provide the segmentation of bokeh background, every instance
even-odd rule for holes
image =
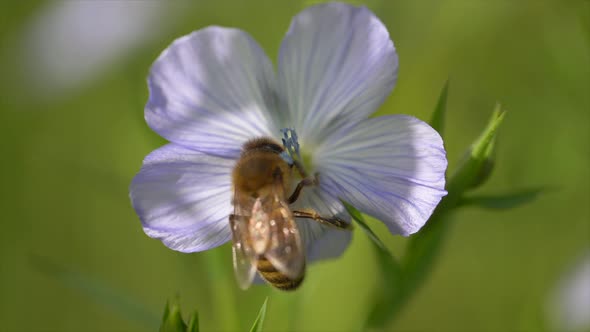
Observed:
[[[246,330],[253,321],[265,297],[269,296],[266,331],[359,331],[376,290],[378,267],[368,238],[357,229],[351,246],[340,259],[310,265],[304,286],[294,294],[284,294],[261,285],[242,292],[233,280],[229,245],[204,253],[180,254],[145,236],[128,199],[128,186],[146,154],[164,143],[143,121],[143,107],[147,99],[146,75],[153,60],[176,38],[207,25],[234,26],[250,32],[274,60],[291,17],[311,2],[283,1],[2,1],[0,8],[0,331],[155,331],[166,301],[178,295],[185,314],[198,309],[203,331]],[[561,291],[578,264],[590,255],[590,2],[586,0],[554,1],[465,0],[397,1],[376,0],[365,2],[387,26],[399,52],[400,67],[397,87],[378,113],[406,113],[428,121],[444,82],[450,77],[446,141],[451,171],[486,122],[497,100],[509,111],[500,132],[494,176],[477,192],[484,194],[506,193],[522,188],[549,188],[537,200],[525,206],[502,212],[469,208],[458,211],[431,276],[389,328],[393,331],[503,331],[582,330],[563,309]],[[397,256],[402,255],[407,238],[390,236],[377,221],[369,223]]]

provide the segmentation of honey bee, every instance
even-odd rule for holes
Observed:
[[[305,277],[305,253],[295,217],[312,219],[319,222],[343,229],[349,228],[349,224],[336,217],[325,218],[309,208],[302,211],[292,211],[288,206],[296,201],[304,187],[318,184],[317,176],[308,177],[301,166],[296,162],[290,163],[281,155],[286,150],[283,146],[268,138],[259,138],[247,142],[243,147],[240,158],[233,170],[232,176],[234,191],[234,213],[229,217],[233,243],[232,247],[234,271],[239,285],[243,289],[247,289],[251,284],[257,271],[266,282],[281,290],[293,290],[299,287]],[[288,196],[288,191],[291,187],[293,167],[298,170],[302,178],[292,193]]]

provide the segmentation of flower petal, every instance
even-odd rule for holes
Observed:
[[[316,221],[309,219],[297,218],[297,222],[306,250],[308,262],[339,257],[349,245],[351,240],[352,234],[351,230],[342,230],[332,227],[323,225]],[[320,187],[309,187],[303,189],[303,192],[297,202],[292,206],[293,210],[311,208],[324,217],[336,216],[345,221],[350,222],[351,219],[340,201],[334,196]]]
[[[237,157],[242,144],[250,138],[280,134],[274,116],[278,116],[275,105],[276,95],[276,85],[272,64],[258,44],[246,33],[240,30],[220,27],[207,27],[180,38],[172,43],[153,64],[148,80],[150,95],[145,111],[146,121],[153,130],[172,142],[200,151],[221,156]]]
[[[369,9],[340,3],[329,3],[308,8],[294,18],[288,32],[281,45],[279,60],[279,82],[282,94],[285,98],[290,117],[290,126],[294,127],[302,139],[302,145],[313,145],[321,142],[325,134],[339,128],[342,123],[362,120],[375,111],[391,91],[397,78],[398,59],[394,46],[384,25]]]
[[[220,245],[230,240],[230,231],[228,217],[231,212],[231,173],[235,160],[212,156],[185,148],[175,144],[169,144],[154,151],[145,158],[143,166],[130,185],[130,196],[134,207],[141,220],[145,232],[148,236],[162,240],[165,245],[172,249],[183,252],[192,252],[206,250]]]
[[[393,234],[409,235],[418,231],[426,222],[439,202],[446,193],[444,189],[447,163],[443,142],[439,134],[427,124],[413,117],[402,115],[393,115],[365,120],[351,128],[345,128],[330,137],[317,151],[314,162],[319,173],[321,183],[328,191],[350,203],[358,209],[383,221]]]

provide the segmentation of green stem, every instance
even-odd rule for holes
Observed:
[[[238,309],[235,294],[235,282],[231,269],[228,269],[228,262],[224,262],[225,257],[222,253],[223,247],[210,251],[206,256],[206,262],[207,268],[210,272],[209,276],[212,280],[209,284],[212,288],[211,292],[212,296],[213,305],[216,310],[217,321],[219,330],[226,331],[236,331],[240,330],[238,315]]]

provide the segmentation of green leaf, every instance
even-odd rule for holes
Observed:
[[[361,213],[358,210],[348,203],[344,201],[342,201],[343,204],[347,210],[347,211],[357,223],[363,231],[364,231],[377,247],[384,251],[387,251],[387,248],[374,232],[369,227],[364,220]]]
[[[369,227],[366,223],[361,213],[351,205],[343,201],[344,205],[351,216],[372,241],[377,258],[377,262],[381,272],[381,283],[377,288],[378,292],[369,311],[366,323],[367,327],[374,328],[383,327],[389,320],[392,311],[397,311],[398,301],[400,292],[403,287],[402,282],[402,271],[399,264],[383,243]]]
[[[98,278],[69,269],[55,262],[48,258],[36,255],[30,255],[29,260],[30,264],[38,271],[54,279],[64,286],[81,293],[88,297],[95,302],[108,307],[121,316],[139,323],[150,329],[155,329],[159,323],[159,316],[150,310],[140,301],[128,295],[126,291],[117,288]]]
[[[448,93],[449,83],[448,78],[443,88],[440,93],[436,108],[432,115],[430,123],[433,128],[438,131],[442,138],[444,135],[444,122],[446,115],[446,109]]]
[[[189,318],[188,329],[187,327],[187,332],[199,332],[199,323],[198,312],[195,311],[191,317]]]
[[[159,331],[162,332],[186,332],[187,327],[182,318],[179,305],[174,302],[171,306],[167,301],[164,312],[161,325]]]
[[[268,297],[267,297],[264,302],[255,321],[254,322],[250,330],[250,332],[262,332],[263,329],[263,325],[265,318],[267,306]]]
[[[178,299],[175,299],[171,305],[169,301],[166,304],[159,332],[199,332],[199,324],[198,313],[196,310],[189,319],[188,327],[182,318],[180,307],[178,304]]]
[[[169,301],[167,301],[165,307],[162,319],[162,322],[168,321],[167,320],[170,314],[170,308]]]
[[[459,202],[459,206],[475,206],[490,209],[496,209],[498,210],[515,208],[526,204],[536,199],[540,194],[545,192],[547,190],[540,188],[534,188],[532,189],[527,189],[508,194],[492,195],[476,195],[463,197]]]

